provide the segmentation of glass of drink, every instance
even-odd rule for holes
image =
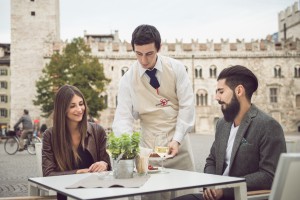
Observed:
[[[164,160],[169,153],[168,140],[168,138],[166,134],[161,133],[157,135],[156,136],[155,141],[155,145],[154,152],[158,154],[160,156],[161,162],[161,172],[163,173],[167,173],[165,169],[163,163],[164,165]]]

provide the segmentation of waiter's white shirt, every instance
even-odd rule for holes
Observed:
[[[190,131],[194,124],[195,120],[195,113],[194,96],[190,81],[187,74],[185,66],[180,62],[176,60],[171,58],[158,55],[157,61],[154,67],[157,69],[156,76],[160,83],[160,74],[163,73],[162,61],[162,57],[170,63],[173,69],[176,76],[176,83],[177,95],[179,103],[179,112],[177,118],[175,133],[173,139],[180,143],[183,139],[186,133]],[[133,66],[137,64],[138,65],[139,73],[140,77],[146,76],[150,82],[150,77],[145,73],[146,69],[145,70],[137,60],[120,80],[118,94],[118,103],[113,124],[112,128],[115,134],[119,135],[123,133],[132,133],[133,129],[133,125],[134,119],[139,119],[139,114],[134,105],[135,98],[135,94],[133,90],[134,85],[131,85],[131,81],[133,78]]]

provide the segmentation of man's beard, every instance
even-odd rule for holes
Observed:
[[[223,113],[225,121],[229,122],[233,122],[235,118],[240,110],[240,105],[235,94],[234,93],[230,103],[226,105],[226,108],[221,107],[221,109]],[[219,104],[226,104],[223,102],[219,101]]]

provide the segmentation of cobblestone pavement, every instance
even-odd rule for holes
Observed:
[[[8,155],[4,150],[4,139],[0,144],[0,197],[25,196],[28,194],[28,189],[27,182],[28,178],[37,176],[37,170],[36,159],[35,155],[31,155],[26,151],[18,152],[14,155]],[[191,142],[194,154],[196,170],[200,172],[203,170],[205,159],[208,154],[213,138],[213,136],[209,135],[201,135],[191,134]]]
[[[14,155],[8,155],[4,150],[4,144],[5,140],[0,141],[0,197],[21,196],[26,196],[28,191],[27,182],[28,177],[37,177],[37,170],[36,159],[35,155],[31,155],[26,151],[18,152]]]

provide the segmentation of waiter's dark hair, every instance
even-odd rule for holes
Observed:
[[[217,79],[218,80],[220,80],[225,79],[225,83],[229,86],[231,90],[234,90],[238,85],[242,85],[245,89],[246,96],[249,101],[250,102],[251,102],[251,98],[253,93],[257,90],[258,86],[258,80],[256,76],[254,75],[252,71],[245,67],[240,65],[234,65],[236,66],[229,67],[222,70]]]
[[[159,31],[153,26],[151,25],[144,24],[137,27],[132,34],[132,37],[131,44],[134,51],[134,44],[138,45],[142,45],[149,44],[154,42],[155,44],[156,50],[159,51],[161,44],[161,39]]]

